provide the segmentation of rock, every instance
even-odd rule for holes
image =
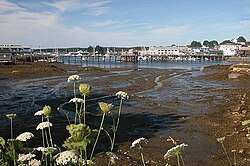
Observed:
[[[243,75],[244,74],[239,73],[231,72],[233,73],[229,73],[228,76],[229,79],[236,79]]]

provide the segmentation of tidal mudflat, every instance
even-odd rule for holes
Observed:
[[[53,136],[56,144],[61,145],[62,141],[69,136],[65,128],[67,121],[57,109],[63,105],[64,110],[73,110],[73,105],[65,104],[73,97],[72,88],[67,82],[68,75],[77,74],[81,76],[81,83],[92,84],[93,92],[87,100],[89,114],[87,116],[95,127],[95,120],[100,118],[97,108],[96,101],[104,100],[111,102],[115,93],[121,90],[127,92],[131,98],[124,103],[115,151],[118,157],[117,165],[141,165],[140,157],[138,153],[130,149],[131,144],[136,138],[144,137],[149,140],[148,146],[144,148],[144,157],[147,165],[166,165],[166,162],[175,164],[176,160],[165,161],[163,155],[173,146],[168,140],[170,136],[178,140],[178,144],[183,143],[188,144],[183,155],[186,165],[227,165],[227,161],[221,147],[216,138],[225,136],[225,142],[230,158],[234,158],[231,150],[236,150],[237,162],[241,165],[247,165],[249,156],[249,142],[240,122],[249,119],[250,78],[228,79],[228,66],[219,65],[206,68],[202,71],[198,70],[174,69],[158,69],[130,67],[106,69],[65,65],[57,63],[26,63],[8,66],[0,64],[0,118],[0,133],[5,139],[10,136],[8,119],[4,115],[11,113],[17,114],[14,124],[16,136],[25,131],[30,131],[37,135],[30,146],[40,145],[39,134],[35,129],[40,120],[32,115],[46,104],[52,107]],[[103,135],[97,149],[96,157],[97,165],[107,165],[104,161],[107,138]],[[118,105],[116,100],[114,105]]]

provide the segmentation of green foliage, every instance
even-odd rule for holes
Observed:
[[[195,47],[193,48],[197,47],[196,48],[202,47],[201,43],[197,41],[192,41],[191,43],[191,47]]]
[[[237,42],[246,42],[246,39],[242,36],[241,36],[237,38]]]
[[[229,40],[224,40],[224,41],[219,44],[226,44],[233,43]]]
[[[206,41],[203,41],[203,45],[207,47],[209,47],[210,42],[208,40],[204,40]]]

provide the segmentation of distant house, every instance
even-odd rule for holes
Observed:
[[[223,55],[232,56],[237,55],[241,46],[240,44],[230,43],[225,43],[227,44],[222,44],[219,46],[219,50],[223,51]]]
[[[15,62],[16,56],[19,55],[31,54],[32,52],[30,47],[28,47],[20,45],[10,44],[6,44],[8,45],[0,45],[0,62],[3,63],[11,62]]]
[[[250,47],[241,47],[239,50],[239,55],[243,56],[247,56],[250,57]]]
[[[183,46],[168,46],[164,47],[162,46],[158,47],[154,46],[155,47],[149,47],[148,54],[151,55],[184,55],[184,53],[188,48],[189,47]]]

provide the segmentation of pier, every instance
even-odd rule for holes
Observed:
[[[58,56],[59,60],[58,61],[65,63],[72,64],[81,63],[79,64],[86,63],[91,63],[95,62],[99,63],[118,62],[133,62],[135,63],[141,61],[152,61],[150,62],[157,61],[162,61],[160,62],[169,61],[226,61],[233,56],[219,55],[211,55],[213,54],[207,55],[203,55],[199,54],[193,55],[126,55],[121,55],[72,55],[60,55]],[[47,57],[45,56],[47,60],[52,59],[51,55]]]

